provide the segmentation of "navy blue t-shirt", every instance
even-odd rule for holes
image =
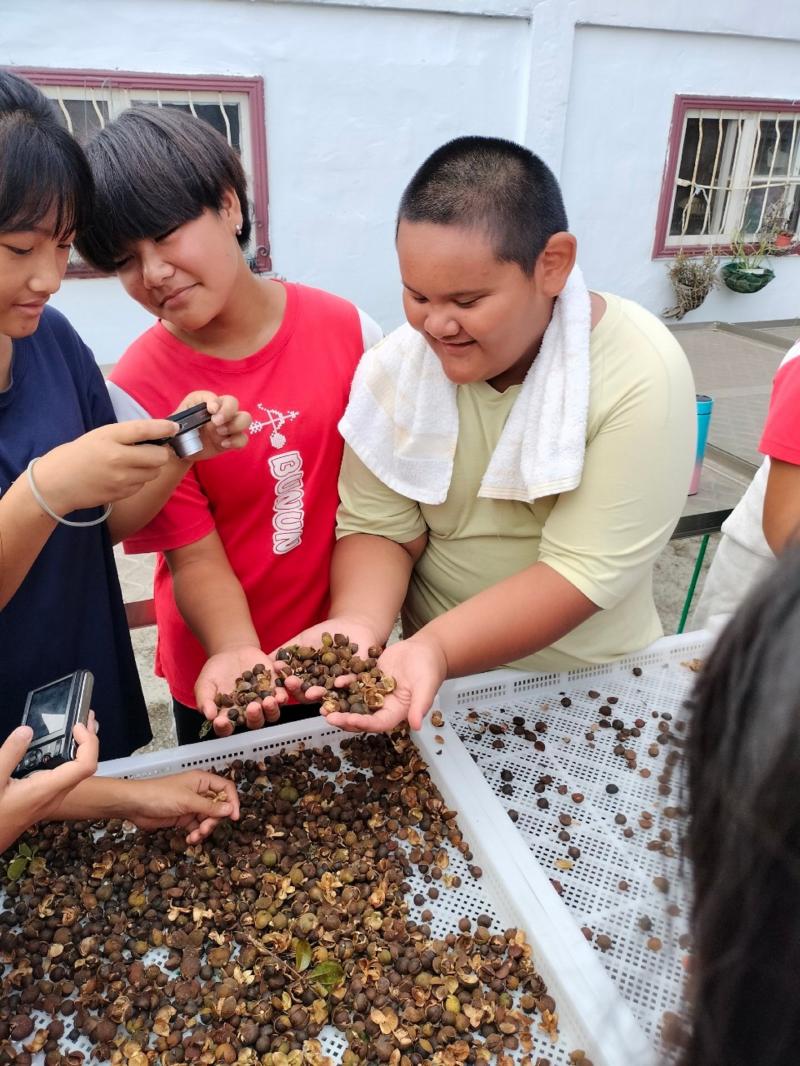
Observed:
[[[91,703],[99,721],[100,759],[124,757],[151,739],[151,731],[129,635],[111,543],[106,525],[76,529],[59,524],[48,540],[18,590],[0,614],[0,740],[21,722],[27,691],[80,668],[90,669],[95,679]],[[4,493],[34,458],[97,427],[116,421],[101,373],[90,352],[64,317],[53,308],[46,308],[35,334],[13,343],[10,387],[0,394],[0,493]],[[80,522],[98,516],[101,509],[93,508],[67,516]]]

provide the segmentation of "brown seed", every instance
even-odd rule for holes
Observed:
[[[612,945],[612,939],[606,934],[598,934],[595,939],[595,943],[600,950],[604,952],[610,949]]]
[[[646,945],[648,949],[655,952],[660,951],[663,945],[661,939],[655,936],[653,936],[648,938]]]

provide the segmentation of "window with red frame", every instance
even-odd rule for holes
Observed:
[[[674,105],[669,150],[659,208],[654,256],[672,255],[681,249],[688,253],[701,253],[711,246],[723,252],[735,235],[754,241],[767,229],[781,235],[779,243],[794,246],[800,221],[800,101],[786,101],[676,96]]]
[[[26,69],[17,68],[18,72],[36,84],[57,103],[68,129],[83,143],[126,108],[136,105],[176,108],[190,113],[214,126],[239,153],[247,176],[253,229],[248,254],[252,268],[260,272],[270,270],[264,95],[262,78],[201,76],[72,70]],[[97,276],[73,253],[68,270],[68,276]]]

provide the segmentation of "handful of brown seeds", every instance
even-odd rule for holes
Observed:
[[[235,681],[235,689],[232,694],[218,693],[214,701],[219,709],[226,711],[228,719],[238,726],[246,725],[245,709],[252,702],[262,700],[275,694],[275,690],[272,678],[272,672],[262,664],[255,664],[251,670],[247,670]]]
[[[394,679],[378,670],[377,661],[383,650],[379,645],[369,647],[365,656],[359,655],[359,644],[351,643],[347,635],[322,633],[320,649],[309,646],[292,645],[279,649],[275,658],[287,664],[289,673],[301,678],[301,690],[305,691],[314,686],[324,687],[327,693],[320,710],[326,715],[335,711],[363,714],[368,714],[383,707],[385,696],[396,688]],[[354,675],[347,686],[335,687],[336,678],[347,675]]]
[[[24,840],[37,845],[41,868],[5,882],[0,924],[0,1066],[30,1066],[34,1052],[43,1052],[45,1066],[80,1066],[85,1056],[74,1045],[82,1038],[93,1044],[92,1058],[119,1066],[187,1064],[245,1066],[321,1066],[335,1061],[322,1051],[323,1028],[333,1027],[346,1049],[338,1055],[346,1066],[384,1062],[405,1066],[512,1061],[515,1051],[532,1066],[535,1040],[548,1042],[556,1036],[555,1004],[533,966],[530,947],[519,929],[496,930],[490,914],[454,919],[432,912],[440,893],[462,884],[457,870],[480,877],[469,849],[410,738],[368,735],[343,741],[349,768],[329,746],[273,755],[261,762],[236,760],[227,770],[241,794],[241,820],[221,823],[205,843],[187,848],[181,832],[164,829],[148,836],[112,822],[100,836],[87,823],[42,825]],[[430,887],[413,898],[410,880]]]
[[[384,650],[379,646],[370,646],[365,657],[359,656],[359,644],[351,643],[347,635],[322,633],[320,648],[295,644],[280,648],[275,659],[286,664],[284,674],[273,679],[272,672],[262,664],[257,664],[236,679],[234,693],[219,693],[215,698],[215,703],[237,727],[246,725],[245,708],[251,703],[274,695],[276,687],[283,686],[285,675],[294,675],[301,679],[301,691],[305,692],[312,687],[323,687],[327,693],[321,705],[321,712],[326,715],[336,711],[360,714],[368,714],[383,707],[385,695],[395,690],[395,680],[377,669],[377,660]],[[336,677],[354,675],[347,686],[335,687]],[[201,737],[210,731],[211,723],[206,722],[201,729]]]

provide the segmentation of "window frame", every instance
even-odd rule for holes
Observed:
[[[264,81],[261,77],[217,75],[190,75],[93,69],[13,67],[14,72],[41,87],[54,86],[77,88],[140,91],[224,92],[245,95],[248,101],[247,132],[250,141],[252,160],[252,178],[248,192],[253,208],[254,257],[259,273],[272,270],[269,230],[269,209]],[[109,276],[83,264],[68,267],[67,278],[100,278]]]
[[[688,110],[698,110],[748,112],[786,113],[800,116],[800,100],[784,100],[761,98],[722,97],[676,94],[672,111],[667,156],[664,166],[651,259],[673,258],[681,251],[688,256],[702,256],[711,246],[717,254],[729,255],[733,252],[728,242],[688,244],[679,245],[669,245],[669,229],[683,142],[685,124]],[[800,254],[800,245],[791,250],[790,254]]]

